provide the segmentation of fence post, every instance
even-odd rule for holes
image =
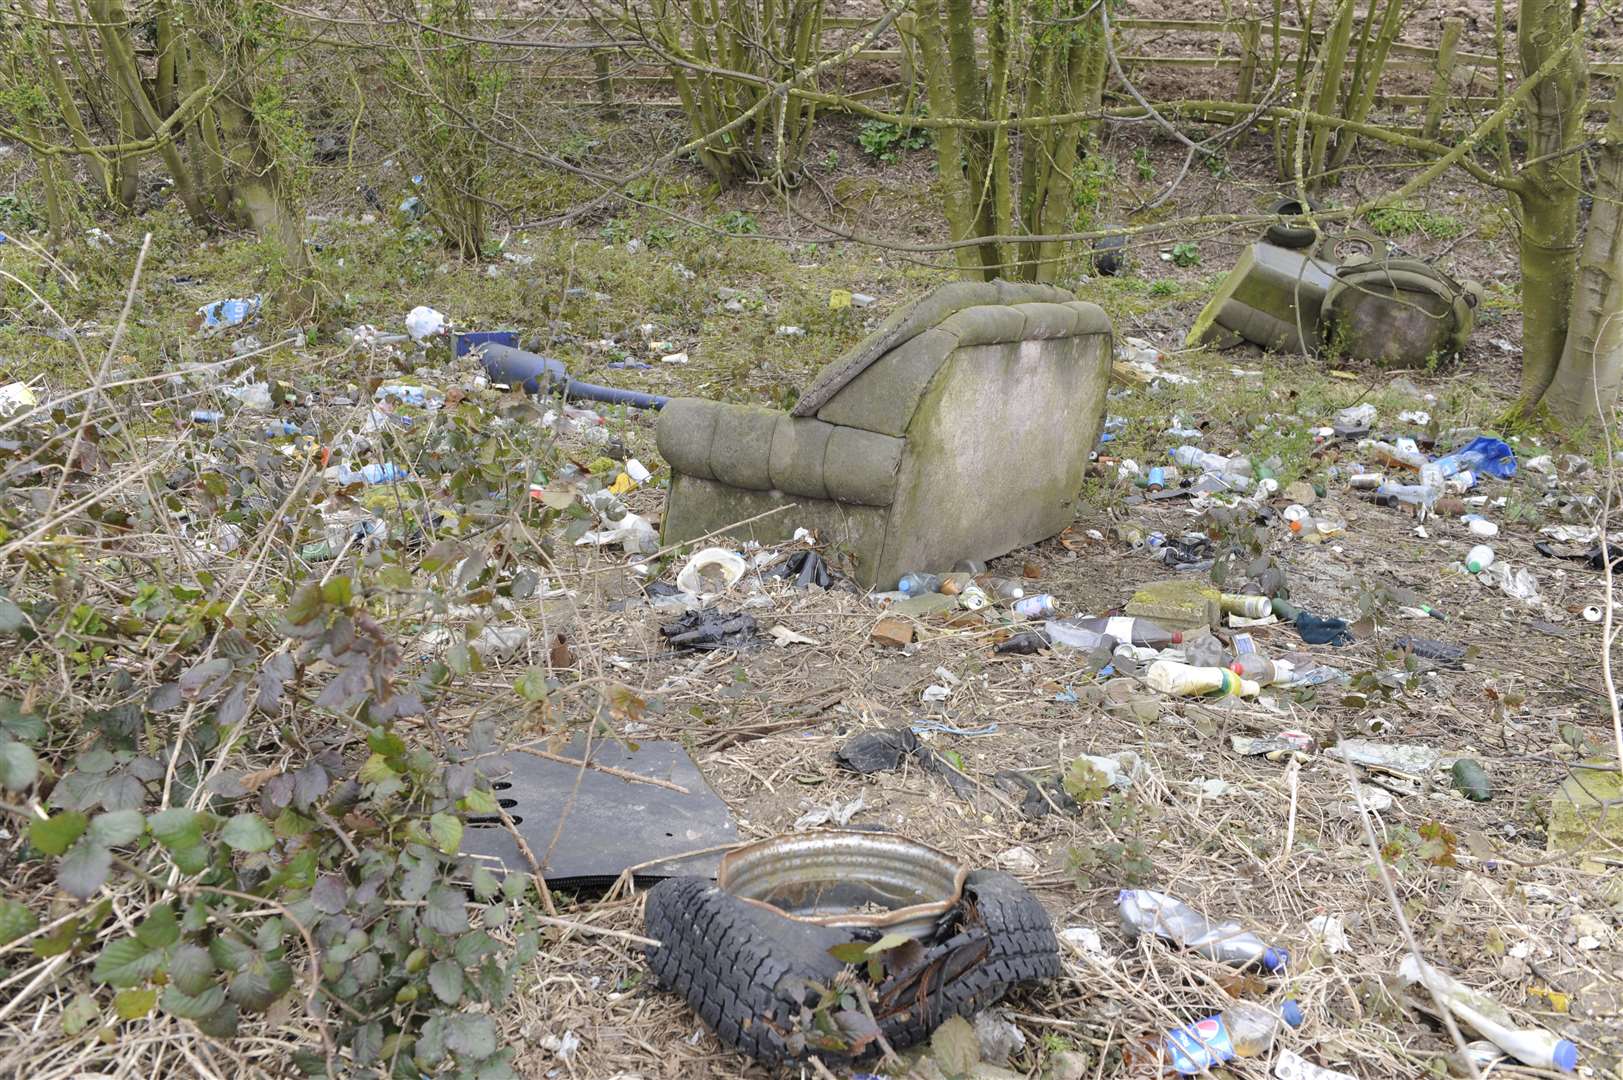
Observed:
[[[902,87],[902,99],[900,110],[903,114],[911,112],[915,91],[917,74],[914,49],[915,16],[909,12],[898,16],[896,23],[900,46],[900,79]]]
[[[595,72],[595,78],[599,99],[599,103],[605,113],[612,116],[615,112],[615,94],[614,81],[610,72],[610,53],[606,50],[594,50],[592,56]]]
[[[1238,80],[1238,100],[1243,103],[1253,103],[1254,84],[1259,61],[1261,26],[1261,20],[1253,18],[1246,21],[1242,30],[1241,43],[1242,54]]]
[[[1445,19],[1439,51],[1437,72],[1426,107],[1422,130],[1423,138],[1434,139],[1439,135],[1442,118],[1451,89],[1451,78],[1456,62],[1457,49],[1463,28],[1463,20],[1457,16]]]

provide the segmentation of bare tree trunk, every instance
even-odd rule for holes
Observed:
[[[1552,381],[1562,358],[1577,266],[1580,160],[1572,150],[1580,136],[1587,98],[1587,66],[1582,48],[1573,48],[1555,71],[1534,89],[1526,108],[1528,164],[1522,172],[1525,184],[1517,194],[1521,212],[1519,251],[1522,277],[1523,358],[1521,388],[1516,410],[1524,413],[1536,406]],[[1520,0],[1518,40],[1524,77],[1536,72],[1572,34],[1581,15],[1568,0]]]
[[[133,49],[126,35],[127,19],[121,0],[89,0],[89,9],[97,21],[109,74],[136,122],[135,129],[141,137],[151,137],[163,124],[143,85],[140,68]],[[207,224],[207,216],[173,137],[160,140],[157,149],[171,175],[176,196],[180,198],[192,220],[199,225]]]
[[[1543,400],[1553,418],[1566,424],[1579,425],[1609,411],[1616,402],[1623,379],[1623,93],[1615,97],[1608,125],[1595,159],[1594,200],[1583,243],[1561,360]]]
[[[952,127],[936,128],[936,145],[944,215],[947,219],[950,240],[961,241],[976,235],[975,213],[970,184],[964,175],[963,129]],[[954,88],[948,74],[948,47],[943,30],[940,0],[917,0],[917,35],[926,82],[926,92],[931,114],[938,117],[955,117],[959,115]],[[970,280],[985,280],[979,248],[966,246],[953,249],[962,275]]]

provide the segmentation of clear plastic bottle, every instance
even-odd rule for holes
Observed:
[[[1111,651],[1115,650],[1120,643],[1118,639],[1101,631],[1078,625],[1077,620],[1050,620],[1045,624],[1044,634],[1054,646],[1085,652],[1092,652],[1102,646]]]
[[[1483,544],[1478,544],[1471,549],[1467,555],[1464,564],[1469,573],[1475,574],[1480,573],[1494,562],[1495,554],[1490,546]]]
[[[1094,617],[1066,620],[1066,624],[1116,638],[1120,642],[1160,649],[1181,643],[1184,639],[1181,632],[1170,631],[1147,619],[1123,616],[1108,617]]]
[[[1294,665],[1284,659],[1274,660],[1258,652],[1238,653],[1229,669],[1235,673],[1262,686],[1289,681],[1294,674]]]
[[[1237,967],[1259,964],[1267,971],[1273,972],[1284,968],[1289,958],[1288,951],[1269,946],[1253,933],[1242,931],[1237,922],[1212,923],[1204,915],[1166,894],[1141,889],[1122,891],[1118,897],[1118,907],[1126,934],[1130,937],[1152,934],[1218,962]]]
[[[359,470],[353,470],[346,466],[338,466],[338,482],[345,484],[356,483],[375,484],[396,482],[405,479],[407,475],[405,471],[393,463],[370,463]]]
[[[1300,1026],[1304,1018],[1298,1002],[1286,999],[1277,1012],[1254,1002],[1236,1001],[1221,1013],[1168,1033],[1165,1043],[1172,1069],[1178,1074],[1189,1075],[1207,1072],[1211,1067],[1238,1057],[1256,1057],[1267,1053],[1282,1030]]]
[[[997,600],[1006,603],[1016,602],[1026,595],[1023,585],[1016,579],[991,575],[983,574],[975,577],[975,582],[991,596]]]
[[[1347,527],[1345,520],[1340,514],[1330,508],[1323,508],[1311,518],[1310,527],[1305,527],[1301,535],[1304,540],[1314,543],[1322,542],[1345,534]]]
[[[1427,463],[1424,455],[1420,453],[1411,440],[1401,440],[1396,445],[1382,441],[1365,439],[1358,444],[1358,450],[1384,466],[1406,468],[1417,472]]]
[[[897,590],[911,597],[937,592],[940,587],[942,579],[940,575],[917,572],[911,572],[902,576],[898,583]]]

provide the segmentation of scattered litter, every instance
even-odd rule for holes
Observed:
[[[270,410],[273,406],[272,396],[268,382],[260,381],[222,388],[221,392],[226,396],[238,401],[245,410],[262,412]]]
[[[1273,1076],[1278,1080],[1356,1080],[1349,1074],[1336,1071],[1314,1064],[1287,1048],[1280,1048],[1274,1063]]]
[[[960,798],[969,799],[974,796],[975,786],[938,753],[923,744],[908,727],[862,733],[849,739],[835,751],[836,761],[842,766],[864,775],[894,771],[910,758],[916,760],[921,767],[941,777]]]
[[[750,648],[759,643],[758,624],[748,613],[708,610],[687,612],[674,622],[660,627],[660,633],[672,647],[705,650]]]
[[[13,382],[0,388],[0,417],[8,418],[24,410],[35,407],[38,403],[38,399],[34,391],[24,382]]]
[[[257,295],[250,298],[233,298],[214,301],[197,309],[193,329],[206,335],[216,334],[226,329],[243,325],[259,313],[264,298]]]
[[[1441,753],[1433,748],[1416,744],[1387,743],[1361,739],[1343,739],[1327,752],[1358,765],[1386,771],[1393,771],[1410,776],[1427,776],[1439,767],[1442,759]]]
[[[577,546],[604,546],[618,543],[627,555],[651,555],[659,549],[658,533],[651,522],[642,516],[625,511],[620,518],[609,523],[608,527],[586,532],[575,541]]]
[[[1431,639],[1410,637],[1401,637],[1395,643],[1397,648],[1422,659],[1434,661],[1452,667],[1460,667],[1467,654],[1467,650],[1459,646]]]
[[[1398,973],[1404,983],[1414,986],[1424,985],[1428,991],[1409,994],[1409,1003],[1425,1011],[1434,1011],[1438,1000],[1460,1025],[1491,1042],[1506,1054],[1531,1067],[1573,1072],[1577,1066],[1578,1052],[1576,1045],[1543,1029],[1518,1026],[1508,1009],[1486,994],[1470,988],[1444,972],[1410,954],[1401,963]]]
[[[1350,951],[1350,947],[1341,918],[1333,915],[1319,915],[1308,921],[1308,929],[1319,941],[1330,955]]]
[[[1479,802],[1488,801],[1492,796],[1491,782],[1482,766],[1475,759],[1463,758],[1456,761],[1451,770],[1451,780],[1453,787],[1468,799]]]
[[[1012,873],[1034,875],[1041,869],[1041,862],[1029,848],[1022,846],[1016,846],[1007,849],[995,856],[994,861],[1000,868]]]
[[[791,579],[794,587],[800,590],[805,590],[815,586],[822,589],[829,589],[833,583],[833,578],[821,556],[816,551],[804,550],[795,553],[777,567],[769,572],[768,576]]]
[[[474,639],[471,644],[484,660],[496,662],[504,662],[511,659],[528,644],[530,637],[529,627],[521,625],[516,626],[488,625]]]
[[[1258,1056],[1266,1054],[1280,1033],[1286,1029],[1300,1026],[1304,1018],[1297,1001],[1286,999],[1277,1012],[1253,1002],[1236,1001],[1221,1013],[1168,1033],[1165,1040],[1170,1065],[1177,1073],[1185,1075],[1208,1074],[1213,1066],[1244,1056]]]
[[[1486,586],[1498,589],[1505,594],[1530,606],[1540,606],[1543,602],[1535,575],[1526,567],[1514,567],[1505,562],[1496,560],[1474,576]]]
[[[800,832],[830,824],[843,828],[848,826],[853,817],[865,807],[864,797],[860,794],[853,799],[842,803],[837,801],[826,807],[817,807],[801,815],[793,824],[794,831]]]
[[[442,313],[428,306],[419,305],[406,314],[405,323],[408,334],[414,342],[422,343],[430,338],[448,333],[449,321]]]
[[[1079,954],[1102,966],[1111,966],[1116,958],[1106,950],[1100,932],[1093,928],[1082,926],[1073,926],[1061,930],[1058,936],[1061,941],[1070,946]]]
[[[1287,950],[1269,946],[1253,933],[1245,932],[1234,922],[1213,923],[1194,909],[1163,893],[1141,889],[1122,891],[1117,899],[1125,933],[1132,939],[1144,934],[1151,934],[1221,963],[1244,968],[1259,963],[1265,971],[1274,972],[1283,969],[1289,958]]]
[[[1287,757],[1310,752],[1315,744],[1312,736],[1302,731],[1286,730],[1274,736],[1259,737],[1240,735],[1230,735],[1231,749],[1244,756],[1265,757],[1271,760],[1281,760]]]
[[[821,643],[803,634],[798,633],[782,625],[774,625],[769,627],[767,632],[774,640],[778,646],[782,647],[794,644],[815,646]]]
[[[661,362],[666,364],[681,365],[686,365],[689,361],[688,352],[682,351],[667,354],[660,357]]]
[[[676,578],[677,587],[686,593],[696,596],[714,595],[727,591],[739,582],[748,568],[745,562],[736,552],[720,547],[705,548],[691,556]]]

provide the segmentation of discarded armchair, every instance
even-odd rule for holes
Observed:
[[[889,587],[909,568],[948,566],[961,559],[988,559],[1056,534],[1072,522],[1090,450],[1099,434],[1112,358],[1111,327],[1103,311],[1054,286],[997,282],[944,284],[886,320],[876,332],[824,369],[791,412],[687,398],[670,401],[659,418],[657,447],[674,472],[663,527],[667,545],[721,531],[770,544],[801,527],[813,528],[851,557],[863,585]]]

